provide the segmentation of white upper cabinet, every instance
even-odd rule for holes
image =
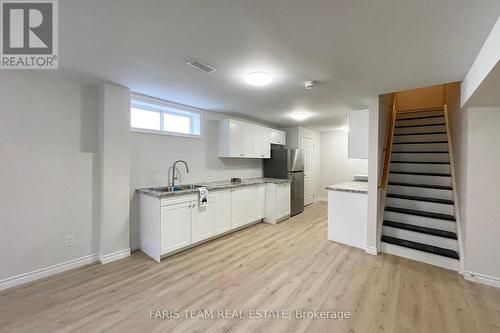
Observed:
[[[369,110],[362,110],[358,111],[349,111],[349,123],[348,146],[348,158],[355,159],[368,159],[368,150],[369,114]]]
[[[268,128],[260,126],[254,126],[254,137],[253,135],[254,143],[254,156],[258,158],[270,158],[270,138],[271,130]]]
[[[219,157],[259,158],[270,158],[270,144],[272,143],[285,145],[285,132],[237,120],[230,119],[220,120],[219,129]]]
[[[286,143],[286,132],[284,131],[274,129],[270,129],[271,133],[270,134],[270,143],[274,144],[285,145]]]
[[[242,147],[242,151],[243,157],[255,157],[254,154],[254,126],[250,124],[245,123],[241,123],[242,132],[241,135]]]
[[[226,139],[224,143],[227,148],[225,147],[227,151],[225,155],[231,157],[243,156],[242,137],[243,132],[242,123],[237,121],[228,121],[226,122],[221,122],[221,125],[224,125],[224,130],[226,131],[225,135]],[[220,132],[222,138],[222,128]]]

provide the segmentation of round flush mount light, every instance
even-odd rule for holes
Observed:
[[[310,117],[310,114],[307,112],[295,112],[290,115],[294,120],[301,121],[306,119]]]
[[[254,86],[264,86],[269,84],[272,82],[272,78],[271,74],[268,73],[263,71],[254,71],[245,75],[245,79],[246,83],[247,83]]]
[[[311,81],[306,81],[304,84],[305,89],[309,90],[315,88],[319,83],[320,82],[313,80],[309,80]]]

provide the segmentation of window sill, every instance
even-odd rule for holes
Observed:
[[[198,139],[203,139],[203,136],[199,135],[170,132],[158,130],[154,130],[137,128],[130,128],[130,132],[136,133],[147,134],[170,136],[180,137]]]

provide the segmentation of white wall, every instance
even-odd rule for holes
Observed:
[[[101,262],[105,263],[123,258],[130,255],[129,228],[129,207],[130,155],[129,131],[130,123],[130,89],[105,82],[100,91],[99,106],[99,150],[101,175],[100,208],[100,252],[99,257]]]
[[[2,71],[0,78],[0,219],[2,228],[0,234],[0,288],[10,284],[5,279],[25,273],[95,254],[98,250],[98,203],[96,199],[98,191],[98,174],[96,157],[97,145],[98,92],[96,88],[43,73],[27,71]],[[65,247],[65,237],[69,234],[75,234],[75,247]]]
[[[348,132],[341,131],[321,132],[321,138],[320,176],[322,187],[321,185],[320,197],[327,198],[327,190],[324,190],[325,186],[331,185],[342,182],[352,180],[352,176],[356,174],[368,174],[368,159],[348,159]]]
[[[467,142],[467,173],[466,180],[467,184],[465,218],[465,273],[491,278],[496,281],[500,288],[500,244],[499,240],[500,230],[500,216],[499,212],[500,194],[500,144],[500,107],[494,108],[478,108],[472,107],[466,110]]]
[[[186,160],[191,171],[187,174],[182,164],[177,165],[179,178],[176,182],[183,183],[191,183],[220,180],[228,180],[232,177],[250,178],[255,177],[262,177],[262,159],[218,158],[218,119],[228,118],[223,115],[212,112],[204,112],[204,137],[199,139],[173,136],[157,135],[138,133],[131,133],[130,166],[130,240],[132,249],[137,248],[138,244],[138,223],[139,219],[138,196],[134,191],[138,188],[167,185],[170,179],[172,164],[179,159]]]
[[[499,17],[473,63],[462,83],[461,88],[461,106],[462,108],[491,71],[496,64],[500,61],[500,17]]]

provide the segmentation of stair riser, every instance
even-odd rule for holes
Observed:
[[[401,144],[393,145],[392,150],[392,152],[403,151],[448,151],[448,147],[447,143],[438,143],[436,144]]]
[[[437,266],[442,267],[453,270],[458,271],[459,265],[459,261],[455,259],[445,257],[408,248],[392,244],[381,242],[381,252],[403,257],[418,261]]]
[[[417,133],[438,132],[446,131],[446,127],[443,125],[436,125],[434,126],[415,127],[399,128],[395,128],[395,134],[404,134]]]
[[[394,212],[390,212],[384,211],[384,219],[387,220],[419,226],[437,229],[456,233],[456,226],[455,222],[444,220],[430,218],[399,213]]]
[[[397,182],[417,184],[435,185],[444,186],[451,186],[452,182],[451,181],[451,177],[433,176],[414,175],[398,174],[389,174],[389,182]]]
[[[391,163],[390,167],[390,171],[411,172],[418,172],[437,173],[441,173],[450,174],[450,165],[442,164],[415,164],[395,163]]]
[[[449,153],[397,153],[393,152],[391,158],[392,161],[406,161],[413,162],[411,161],[433,162],[449,162]]]
[[[396,126],[400,126],[419,125],[440,124],[444,123],[445,121],[444,115],[443,117],[431,118],[412,119],[410,120],[398,119],[396,122]]]
[[[439,247],[456,251],[458,252],[458,244],[457,240],[442,237],[401,229],[385,226],[383,226],[383,235],[389,236],[397,238],[420,243]]]
[[[446,141],[447,139],[447,135],[445,134],[426,134],[424,135],[412,135],[398,136],[394,136],[393,142],[413,142],[432,141]]]
[[[401,208],[417,210],[435,213],[439,213],[443,214],[454,215],[454,206],[445,204],[436,203],[421,201],[411,200],[396,198],[392,198],[388,197],[386,200],[386,206]]]
[[[443,116],[444,114],[443,110],[441,109],[437,109],[439,110],[423,111],[403,112],[398,112],[397,115],[397,119],[411,118],[427,116]]]
[[[395,185],[388,185],[387,189],[387,193],[390,193],[404,195],[417,196],[435,198],[442,199],[453,200],[453,194],[451,190],[446,190],[434,189],[415,187]]]

